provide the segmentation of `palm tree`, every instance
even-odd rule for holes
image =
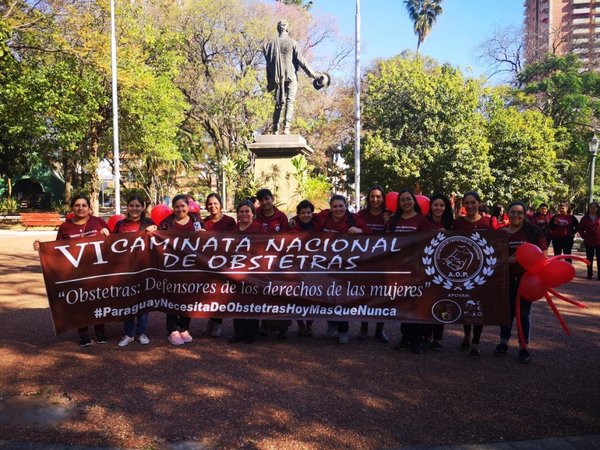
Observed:
[[[438,16],[443,12],[441,5],[442,0],[404,0],[405,5],[410,18],[412,20],[414,27],[414,31],[418,38],[418,40],[416,52],[418,53],[421,43],[425,40]]]

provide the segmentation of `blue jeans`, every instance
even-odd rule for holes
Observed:
[[[141,335],[146,333],[146,328],[148,320],[148,312],[141,314],[137,316],[137,328],[135,325],[135,318],[129,319],[124,322],[124,331],[127,336],[132,337]]]

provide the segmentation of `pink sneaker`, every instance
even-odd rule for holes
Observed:
[[[181,335],[178,331],[173,331],[169,336],[168,338],[169,342],[173,345],[183,345],[185,342]]]
[[[182,332],[180,332],[181,340],[182,338],[183,342],[188,343],[192,341],[193,339],[189,332],[186,330]]]

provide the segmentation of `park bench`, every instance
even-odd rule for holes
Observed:
[[[64,220],[60,216],[60,214],[56,213],[46,212],[48,213],[20,213],[20,219],[21,223],[26,227],[26,231],[30,226],[54,226],[55,228],[61,225]]]

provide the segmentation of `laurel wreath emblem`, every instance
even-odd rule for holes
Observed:
[[[433,255],[437,247],[447,238],[443,232],[439,232],[424,249],[425,256],[422,257],[422,261],[425,266],[425,273],[430,276],[433,276],[432,280],[435,284],[440,285],[448,290],[471,290],[478,286],[485,284],[488,277],[494,273],[494,266],[497,262],[497,258],[494,256],[495,250],[478,232],[473,232],[470,237],[481,249],[485,257],[485,263],[481,272],[475,278],[467,280],[461,283],[454,282],[436,273],[433,263]]]

